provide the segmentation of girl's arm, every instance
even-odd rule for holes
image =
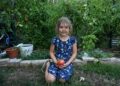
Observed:
[[[57,59],[56,59],[54,50],[55,46],[54,44],[51,44],[50,49],[50,56],[54,63],[56,64],[57,63]]]
[[[65,66],[65,67],[71,63],[76,59],[77,53],[77,43],[74,43],[73,46],[73,52],[71,58],[66,62],[64,66]]]

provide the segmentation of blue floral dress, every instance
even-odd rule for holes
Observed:
[[[71,36],[72,37],[68,37],[70,38],[66,41],[59,40],[61,39],[58,37],[54,37],[52,40],[52,44],[56,45],[55,46],[55,55],[57,59],[64,59],[65,62],[67,62],[70,58],[72,54],[72,50],[73,52],[72,48],[74,43],[76,43],[76,41],[75,37]],[[53,63],[51,63],[48,69],[48,72],[55,76],[57,80],[58,79],[61,79],[68,80],[71,76],[73,73],[73,64],[72,63],[68,65],[68,66],[63,69],[61,69],[57,68],[55,64]]]

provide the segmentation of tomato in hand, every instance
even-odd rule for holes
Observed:
[[[64,65],[65,61],[62,59],[61,59],[57,61],[57,66],[59,66],[59,67]]]

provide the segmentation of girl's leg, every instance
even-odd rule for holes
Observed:
[[[50,65],[50,64],[49,60],[46,64],[45,77],[46,82],[48,83],[52,83],[56,80],[55,76],[49,73],[48,74],[48,69]]]

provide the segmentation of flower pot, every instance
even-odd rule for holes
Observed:
[[[17,58],[18,56],[18,52],[19,52],[18,48],[12,47],[10,48],[8,48],[7,47],[6,52],[10,59],[11,58]]]
[[[33,44],[22,44],[24,45],[20,46],[20,55],[23,57],[30,56],[32,54],[33,50]]]

